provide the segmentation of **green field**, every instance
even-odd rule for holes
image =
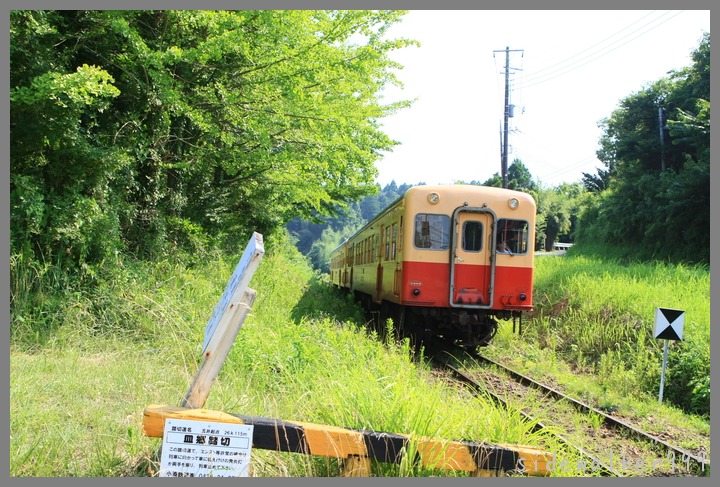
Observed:
[[[150,404],[180,405],[199,366],[204,327],[239,258],[214,257],[192,268],[170,260],[153,264],[123,263],[96,277],[93,285],[79,291],[65,288],[51,268],[12,259],[10,476],[146,476],[157,474],[159,440],[142,434],[142,412]],[[416,359],[407,342],[386,341],[367,331],[362,313],[352,301],[329,288],[287,241],[271,242],[251,284],[258,297],[205,404],[207,408],[227,412],[411,435],[536,446],[552,452],[564,450],[549,436],[537,433],[515,413],[500,410],[486,397],[475,397],[435,379],[428,366]],[[650,339],[653,306],[688,308],[685,343],[671,347],[674,358],[666,390],[668,399],[688,355],[709,356],[709,272],[692,268],[627,266],[568,257],[561,259],[537,258],[536,313],[525,321],[522,340],[505,323],[488,353],[514,355],[551,373],[564,374],[571,363],[579,373],[607,374],[588,390],[621,392],[639,402],[652,402],[651,385],[659,370],[658,345]],[[250,472],[251,476],[337,476],[338,460],[254,449]],[[453,476],[465,473],[424,469],[407,463],[399,465],[373,464],[373,476]],[[690,416],[669,405],[656,411],[678,422],[693,424],[701,432],[710,425],[701,414]],[[669,293],[679,283],[695,291]],[[672,296],[673,301],[653,302],[652,296]],[[622,297],[606,288],[622,284]],[[690,402],[692,407],[704,404],[700,395]],[[702,368],[687,372],[701,378]],[[701,391],[702,379],[693,386]]]

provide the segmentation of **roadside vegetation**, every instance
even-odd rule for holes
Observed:
[[[32,275],[33,293],[13,287],[14,322],[24,326],[13,326],[10,362],[10,475],[15,476],[149,476],[157,473],[161,440],[142,435],[142,411],[151,404],[180,405],[198,368],[205,325],[238,260],[218,255],[201,265],[188,266],[170,259],[155,263],[125,262],[106,270],[91,289],[57,288],[52,269],[18,268],[18,260],[13,261],[13,275]],[[551,438],[537,433],[516,413],[499,410],[487,397],[475,397],[436,379],[407,343],[384,340],[366,329],[362,311],[349,299],[327,286],[285,237],[269,237],[265,255],[251,283],[258,296],[204,407],[227,412],[419,436],[536,446],[551,451],[564,451]],[[337,476],[338,460],[284,453],[253,450],[252,476]],[[457,472],[430,470],[408,464],[373,464],[373,476],[465,475]],[[34,296],[21,307],[22,296]]]
[[[564,256],[540,255],[535,260],[535,312],[523,324],[523,333],[519,337],[504,325],[489,348],[484,351],[537,378],[560,384],[572,395],[602,409],[640,418],[644,416],[678,417],[670,423],[688,426],[705,435],[709,432],[710,402],[710,273],[707,266],[640,262],[600,257],[575,246]],[[654,338],[655,307],[685,310],[683,341],[670,343],[662,405],[658,406],[661,369],[664,341]],[[663,428],[657,424],[648,428]]]

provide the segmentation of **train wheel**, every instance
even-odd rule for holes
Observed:
[[[497,330],[498,322],[491,317],[485,315],[485,317],[472,324],[472,326],[465,326],[463,336],[457,336],[457,340],[458,344],[467,350],[471,351],[478,347],[487,346],[491,341],[495,335]]]
[[[491,341],[494,337],[497,331],[498,323],[495,319],[490,317],[486,317],[480,329],[480,334],[476,344],[478,346],[487,346]]]

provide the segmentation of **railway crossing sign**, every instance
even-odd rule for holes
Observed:
[[[685,312],[686,311],[656,307],[654,334],[654,338],[661,339],[682,341]]]
[[[206,327],[202,352],[203,362],[183,402],[183,407],[201,408],[207,398],[211,384],[217,376],[248,313],[256,295],[256,291],[247,287],[264,253],[263,239],[261,234],[254,232],[239,263],[233,273],[231,278]]]
[[[231,316],[231,305],[241,299],[264,253],[263,236],[255,231],[246,247],[245,251],[234,271],[219,302],[217,304],[206,326],[202,351],[204,355],[212,339],[217,334],[219,337],[227,326]]]
[[[682,339],[685,311],[658,307],[656,309],[655,318],[654,337],[658,339],[665,339],[659,395],[659,403],[662,403],[665,374],[668,355],[669,340],[681,341]]]

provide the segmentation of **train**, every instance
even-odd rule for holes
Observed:
[[[440,337],[468,348],[488,345],[497,332],[498,320],[522,319],[523,313],[533,310],[533,280],[536,202],[530,194],[509,189],[469,184],[421,185],[410,187],[404,194],[331,252],[329,271],[332,285],[355,295],[368,312],[384,319],[392,318],[395,331],[422,341],[432,337]]]

